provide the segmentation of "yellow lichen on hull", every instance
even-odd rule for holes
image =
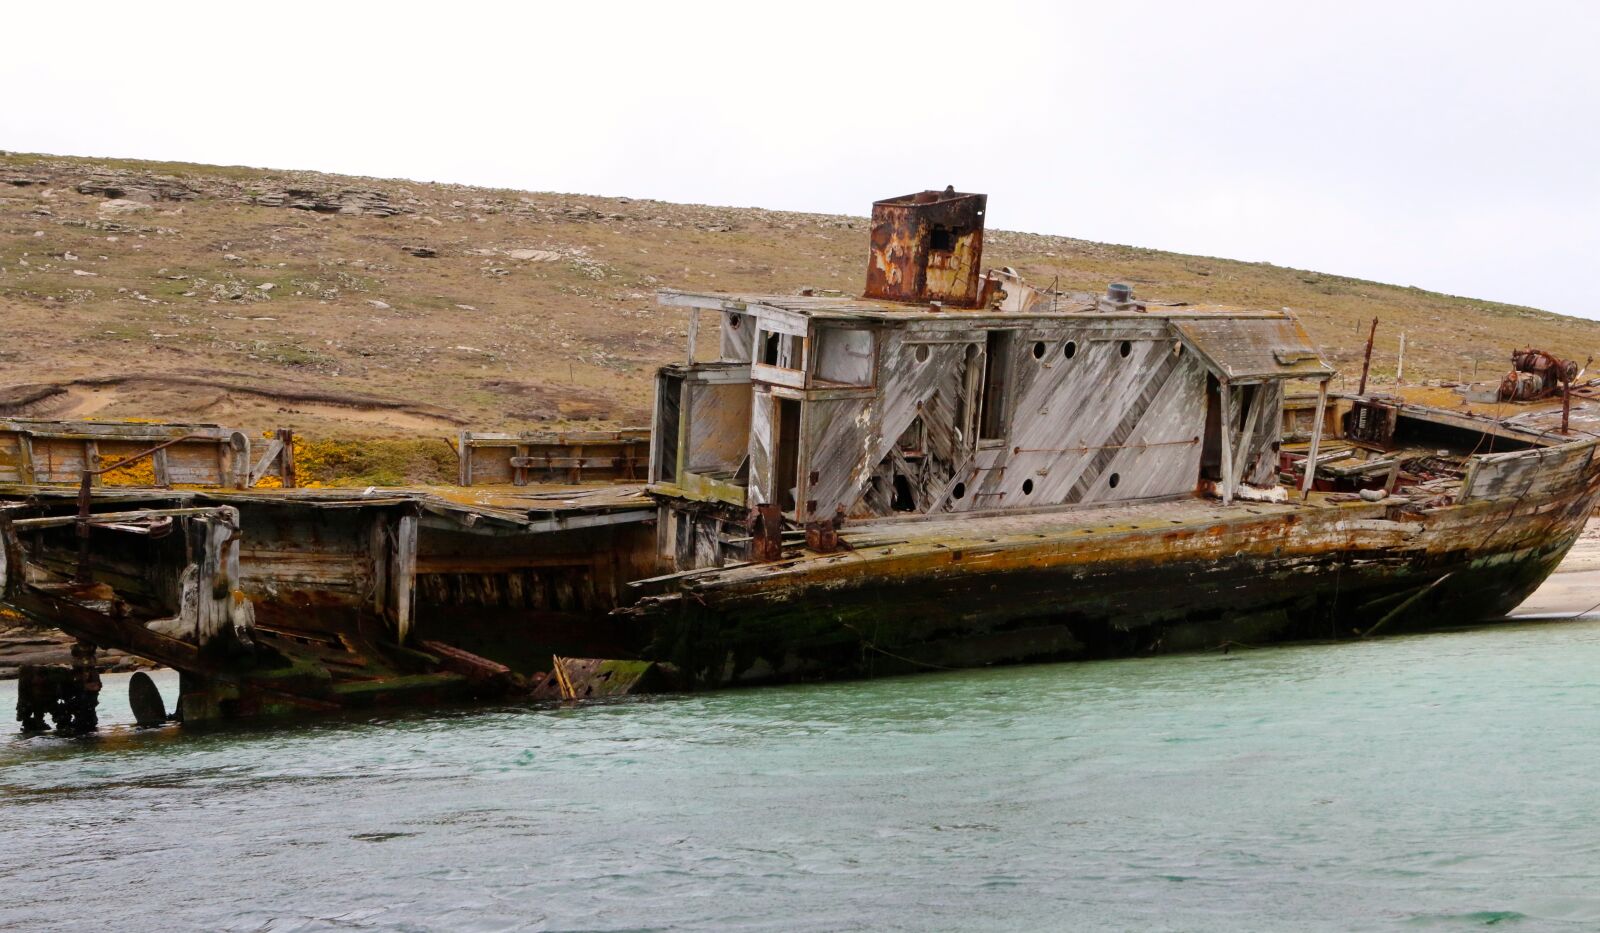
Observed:
[[[157,486],[153,459],[146,457],[112,471],[101,474],[99,480],[102,485],[123,486]],[[117,453],[100,453],[97,459],[97,469],[104,469],[126,459],[126,455]]]

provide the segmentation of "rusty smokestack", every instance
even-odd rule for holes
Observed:
[[[980,278],[986,195],[958,192],[949,186],[943,191],[926,191],[874,202],[865,297],[927,306],[936,302],[947,308],[979,308],[982,302]]]

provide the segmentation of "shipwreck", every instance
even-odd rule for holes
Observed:
[[[293,487],[292,441],[281,432],[257,451],[248,434],[214,426],[0,423],[0,534],[5,605],[81,639],[73,670],[37,673],[25,722],[52,710],[77,727],[96,687],[94,649],[115,647],[181,671],[177,714],[186,722],[268,713],[521,695],[560,699],[1202,649],[1298,639],[1345,638],[1498,618],[1522,601],[1560,562],[1600,497],[1596,433],[1555,420],[1547,385],[1570,386],[1578,367],[1544,356],[1519,363],[1540,385],[1508,393],[1542,397],[1509,418],[1415,403],[1396,395],[1330,393],[1333,371],[1292,313],[1142,300],[1123,284],[1089,296],[1032,287],[1011,270],[982,267],[985,196],[945,189],[875,203],[864,294],[730,295],[664,291],[661,302],[693,310],[687,357],[658,371],[651,428],[602,436],[461,434],[456,487],[319,491]],[[717,331],[717,358],[695,358],[699,328]],[[149,480],[110,482],[133,462],[154,464]]]

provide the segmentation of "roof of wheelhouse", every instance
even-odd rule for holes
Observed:
[[[1081,320],[1201,317],[1293,319],[1288,309],[1251,309],[1219,305],[1151,304],[1143,311],[1107,312],[1094,310],[1093,306],[1076,300],[1053,311],[1005,311],[997,309],[934,309],[927,305],[913,305],[901,302],[835,295],[768,295],[686,291],[674,289],[663,289],[658,292],[660,303],[667,305],[749,313],[765,308],[817,319],[847,319],[897,321],[930,320],[971,321]]]
[[[939,310],[897,302],[837,296],[744,295],[663,290],[659,297],[663,304],[761,315],[762,309],[819,321],[870,322],[895,326],[913,322],[936,322],[949,325],[979,327],[1033,322],[1078,323],[1091,327],[1097,323],[1152,321],[1166,321],[1186,347],[1199,355],[1216,375],[1230,381],[1295,378],[1322,378],[1335,374],[1334,368],[1325,361],[1297,318],[1287,310],[1248,309],[1210,305],[1152,306],[1143,311],[1098,311],[1082,305],[1054,311]]]

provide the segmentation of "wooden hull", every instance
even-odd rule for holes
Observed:
[[[834,677],[862,677],[1003,663],[1128,656],[1309,639],[1341,638],[1466,624],[1504,617],[1553,571],[1576,539],[1600,495],[1600,470],[1589,444],[1580,459],[1560,470],[1533,470],[1518,494],[1489,496],[1422,511],[1358,501],[1337,503],[1318,493],[1306,505],[1215,506],[1192,501],[1125,506],[1072,523],[1059,516],[975,518],[923,528],[907,522],[895,542],[887,525],[861,536],[855,550],[688,577],[678,592],[646,598],[627,612],[652,632],[647,657],[676,664],[703,686]]]

